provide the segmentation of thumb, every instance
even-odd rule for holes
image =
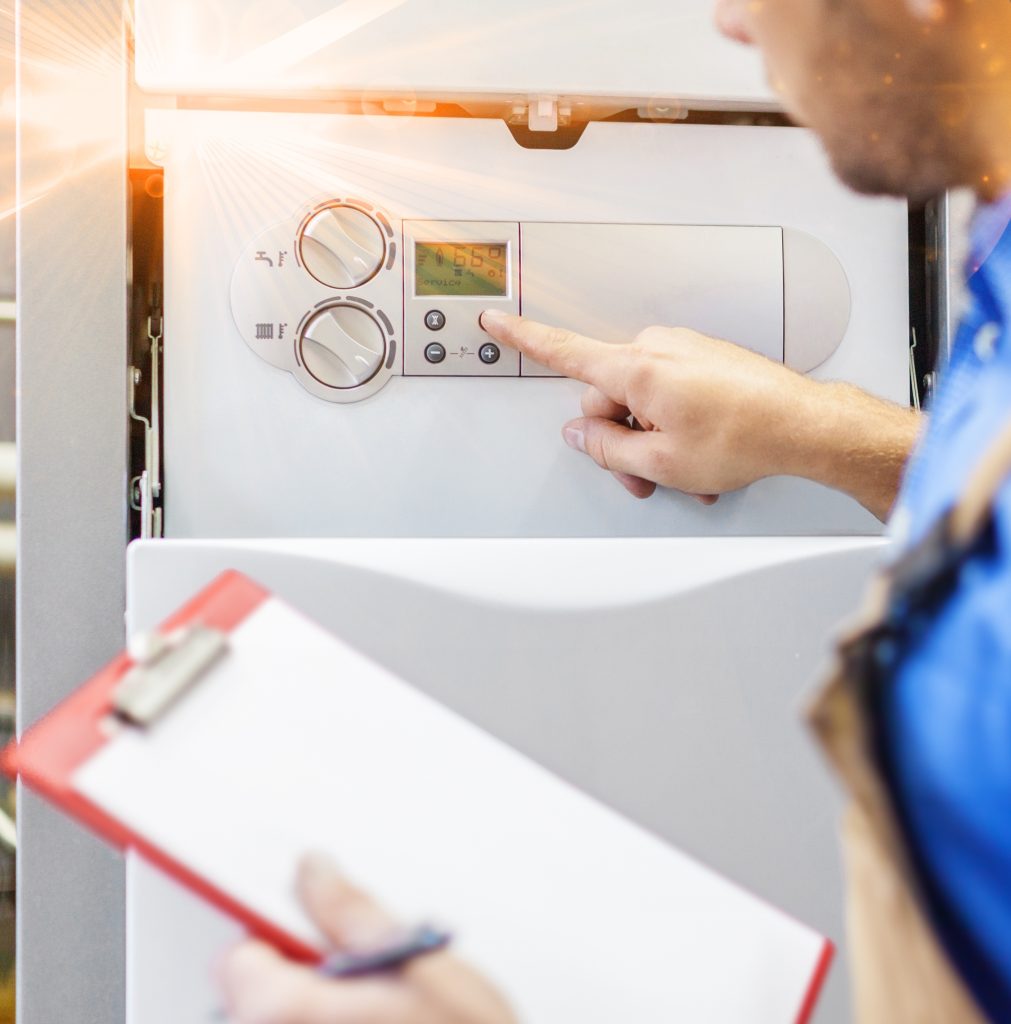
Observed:
[[[628,478],[636,477],[655,483],[661,482],[654,477],[663,440],[659,433],[632,429],[624,423],[618,423],[602,417],[584,417],[566,423],[563,429],[563,438],[569,446],[590,456],[599,466],[616,474],[621,474]]]
[[[600,466],[610,471],[636,498],[648,498],[654,493],[657,484],[676,487],[675,481],[657,479],[657,470],[662,464],[663,442],[660,432],[638,430],[602,417],[585,417],[568,422],[563,429],[563,437],[569,446],[588,455]],[[720,496],[713,494],[688,494],[706,507],[715,504]]]
[[[329,858],[321,854],[310,854],[304,858],[299,868],[297,883],[298,893],[311,918],[337,949],[352,950],[367,950],[376,948],[398,930],[395,920],[368,895],[345,878]]]

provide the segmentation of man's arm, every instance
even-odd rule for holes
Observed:
[[[494,339],[561,373],[591,385],[583,399],[583,415],[563,426],[564,440],[612,472],[636,497],[649,497],[658,485],[689,493],[706,502],[767,476],[788,475],[811,479],[851,495],[880,519],[886,518],[894,503],[903,469],[921,426],[921,417],[911,410],[877,399],[847,384],[817,382],[738,346],[681,328],[649,328],[628,345],[612,345],[495,311],[484,313],[481,324]]]
[[[817,393],[813,407],[799,428],[790,474],[817,481],[852,496],[883,522],[893,509],[906,463],[922,428],[924,417],[915,411],[874,397],[849,384],[812,382],[805,380]]]

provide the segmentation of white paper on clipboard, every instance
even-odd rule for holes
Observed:
[[[793,1024],[805,1015],[827,955],[824,938],[686,857],[415,690],[272,597],[231,632],[229,654],[148,732],[128,729],[76,770],[73,786],[89,800],[227,895],[308,944],[323,942],[293,896],[294,868],[305,850],[328,850],[347,873],[408,922],[434,917],[454,929],[457,951],[498,983],[526,1024],[617,1023]]]

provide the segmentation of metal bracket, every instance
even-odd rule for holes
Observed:
[[[911,399],[913,407],[916,411],[921,411],[921,396],[915,355],[918,343],[917,338],[916,328],[912,326],[911,331],[909,354],[909,367]]]
[[[150,418],[137,410],[136,391],[143,378],[142,369],[132,366],[128,368],[129,413],[131,420],[142,425],[144,432],[144,469],[130,481],[129,507],[141,514],[141,539],[160,538],[163,534],[162,508],[160,503],[162,495],[161,460],[160,389],[160,361],[162,345],[163,321],[161,313],[154,313],[147,318],[147,335],[150,357],[150,383],[151,401]]]
[[[169,635],[151,634],[136,638],[131,645],[135,654],[136,665],[126,673],[114,692],[113,705],[117,717],[131,724],[145,727],[154,723],[224,655],[229,647],[226,633],[201,625],[196,625]]]

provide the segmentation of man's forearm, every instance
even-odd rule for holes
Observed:
[[[817,383],[806,392],[804,415],[798,419],[798,433],[790,455],[789,473],[816,481],[849,494],[881,520],[886,519],[894,505],[906,463],[924,423],[924,417],[915,411],[874,397],[849,384]]]

